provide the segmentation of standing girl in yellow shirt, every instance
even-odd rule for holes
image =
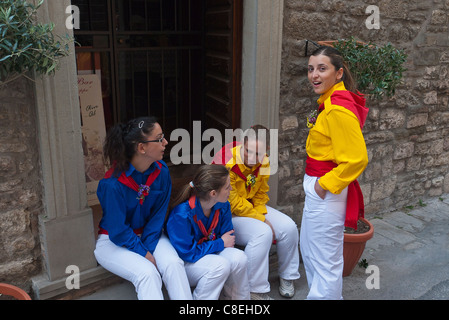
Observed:
[[[308,299],[342,299],[343,243],[345,225],[356,229],[358,218],[364,215],[363,196],[356,180],[368,164],[367,152],[362,130],[368,111],[363,97],[356,94],[356,87],[351,74],[340,53],[332,47],[319,47],[309,59],[308,78],[315,92],[321,95],[318,101],[319,107],[316,115],[308,118],[309,134],[306,145],[307,156],[306,172],[303,183],[306,196],[300,232],[300,247],[309,287]]]

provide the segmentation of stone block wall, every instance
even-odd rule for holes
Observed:
[[[367,214],[377,214],[410,205],[415,205],[419,200],[449,192],[449,66],[449,0],[424,1],[410,0],[353,1],[330,0],[308,1],[285,0],[280,105],[280,179],[278,204],[298,221],[301,215],[304,196],[302,185],[306,157],[305,144],[308,133],[306,126],[306,115],[317,106],[317,95],[313,93],[307,79],[307,58],[305,54],[305,39],[316,41],[346,38],[353,36],[362,41],[383,44],[390,42],[396,47],[405,49],[408,57],[404,82],[393,98],[380,101],[366,101],[370,110],[367,122],[363,131],[368,150],[369,165],[359,179],[364,194]],[[368,29],[364,23],[370,16],[365,10],[370,4],[378,6],[380,14],[380,29]],[[313,49],[313,45],[309,45],[309,55]]]
[[[37,217],[43,211],[42,198],[42,185],[40,177],[40,165],[37,136],[34,85],[30,80],[22,78],[0,88],[0,281],[18,286],[26,290],[30,288],[30,277],[41,272],[39,235]]]

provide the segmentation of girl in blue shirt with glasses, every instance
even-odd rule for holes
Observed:
[[[97,193],[103,212],[95,252],[95,256],[100,265],[111,272],[133,283],[139,299],[152,300],[163,299],[162,280],[171,299],[192,299],[191,293],[183,262],[178,256],[167,237],[162,232],[171,192],[171,179],[167,165],[162,160],[165,148],[168,143],[165,139],[161,127],[154,118],[140,118],[129,121],[126,125],[120,124],[112,128],[108,133],[104,146],[104,157],[112,167],[99,183]]]

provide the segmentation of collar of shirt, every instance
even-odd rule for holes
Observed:
[[[209,218],[205,216],[199,199],[197,197],[195,203],[195,208],[191,209],[193,217],[196,213],[199,219],[206,219],[207,222],[211,217],[212,217],[214,212],[218,209],[222,209],[223,205],[222,203],[217,202],[211,209],[211,213],[209,217]]]
[[[127,177],[128,177],[134,173],[135,172],[139,173],[137,174],[147,175],[151,174],[156,168],[156,162],[153,162],[147,170],[143,173],[139,172],[131,163],[129,163],[129,167],[127,171],[125,173]]]
[[[155,162],[151,164],[149,168],[144,172],[143,173],[139,171],[130,163],[128,169],[125,173],[127,177],[131,176],[138,185],[145,184],[147,181],[149,175],[155,170],[156,170],[157,163]]]
[[[319,105],[323,104],[325,100],[329,98],[335,91],[346,91],[343,81],[340,81],[340,82],[336,84],[330,89],[327,92],[320,96],[320,97],[317,102],[318,102]]]

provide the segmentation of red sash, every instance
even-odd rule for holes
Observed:
[[[357,229],[357,222],[360,217],[364,217],[364,204],[363,195],[359,184],[357,180],[355,180],[348,185],[348,191],[346,213],[345,226],[350,228]],[[305,171],[307,175],[317,177],[322,177],[338,165],[331,161],[319,161],[309,157],[307,157],[306,163],[306,167]]]
[[[206,229],[202,221],[197,219],[197,214],[193,217],[195,222],[199,227],[204,237],[198,241],[198,244],[201,244],[210,240],[216,240],[216,235],[214,231],[218,224],[219,219],[220,211],[218,208],[215,212],[214,217],[210,226],[209,230],[206,231]],[[196,196],[192,196],[189,200],[189,205],[191,209],[195,209]]]

